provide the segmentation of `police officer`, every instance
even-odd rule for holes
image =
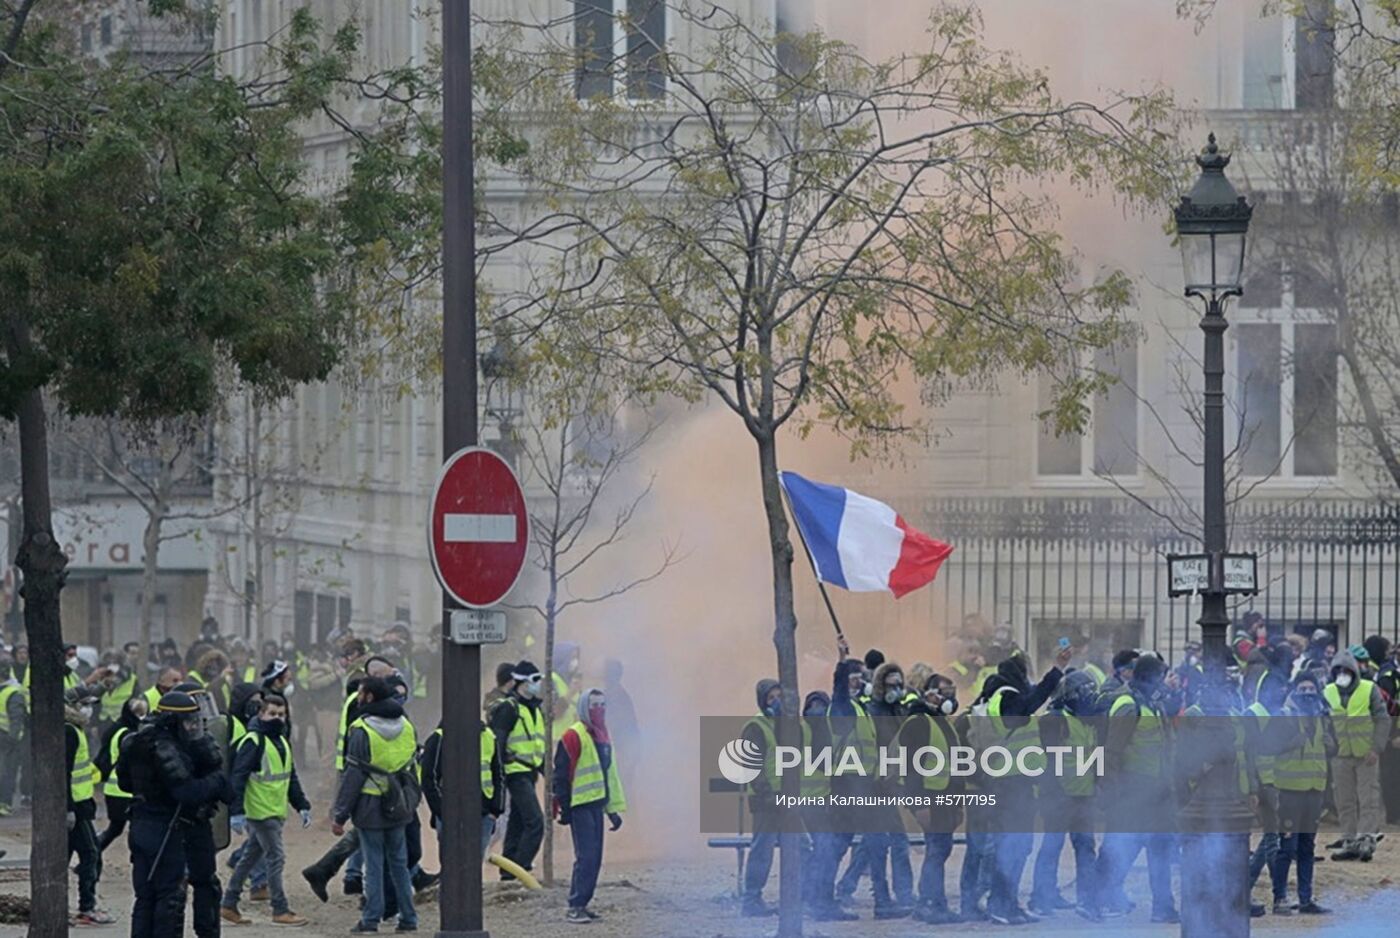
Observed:
[[[186,877],[194,890],[194,927],[199,938],[213,938],[219,934],[218,904],[220,896],[210,818],[219,802],[231,800],[230,786],[223,769],[223,758],[213,738],[205,732],[198,703],[187,693],[173,691],[162,695],[152,718],[122,743],[117,769],[119,784],[134,795],[129,835],[134,893],[132,938],[179,936],[183,930]]]

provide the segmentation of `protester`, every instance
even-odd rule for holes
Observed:
[[[626,801],[618,767],[618,755],[612,744],[606,722],[606,698],[602,689],[588,688],[580,695],[576,708],[577,720],[562,735],[555,754],[552,787],[559,822],[570,827],[575,859],[571,878],[566,922],[582,923],[601,917],[589,908],[601,869],[604,834],[603,820],[606,815],[609,830],[616,831],[621,827]]]

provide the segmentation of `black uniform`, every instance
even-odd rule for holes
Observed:
[[[175,938],[183,933],[186,877],[194,893],[194,929],[199,938],[217,938],[220,930],[219,908],[220,892],[210,819],[218,802],[232,799],[219,748],[207,733],[185,739],[173,714],[162,714],[123,740],[117,767],[119,782],[134,795],[129,832],[134,896],[131,938]]]

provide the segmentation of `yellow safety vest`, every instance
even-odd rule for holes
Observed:
[[[65,667],[63,674],[64,691],[77,687],[82,681],[75,672]],[[31,686],[32,667],[27,667],[25,673],[23,681],[23,686],[28,690]]]
[[[504,768],[507,774],[519,774],[543,767],[545,757],[543,732],[544,716],[539,709],[515,702],[517,716],[506,741],[507,760]]]
[[[286,817],[293,766],[293,760],[290,743],[284,740],[284,753],[279,753],[275,744],[255,731],[244,733],[239,745],[257,747],[261,742],[263,751],[259,767],[249,776],[244,793],[243,805],[245,817],[254,820]]]
[[[1062,712],[1068,728],[1068,739],[1066,744],[1081,752],[1090,752],[1096,747],[1096,738],[1094,728],[1069,712]],[[1088,797],[1094,794],[1095,776],[1087,771],[1083,775],[1077,774],[1066,764],[1064,773],[1058,777],[1062,791],[1067,795],[1073,797]],[[1077,755],[1074,765],[1078,765]]]
[[[417,748],[415,728],[405,716],[403,732],[391,740],[384,738],[363,718],[359,718],[351,725],[351,729],[360,728],[366,732],[370,748],[370,766],[387,775],[393,775],[406,767],[413,761]],[[388,788],[373,774],[366,773],[366,778],[360,793],[377,796],[387,794]]]
[[[609,813],[623,813],[626,809],[625,796],[617,769],[618,760],[615,746],[605,777],[596,746],[586,726],[579,720],[570,726],[580,739],[580,750],[574,773],[570,805],[574,807],[598,802],[606,798],[605,811]]]
[[[866,777],[873,776],[878,769],[878,741],[874,722],[862,704],[857,699],[852,699],[851,704],[854,710],[853,725],[855,744]],[[844,775],[839,769],[844,751],[852,745],[847,741],[837,752],[836,742],[837,736],[835,729],[831,724],[832,715],[829,710],[827,717],[829,731],[833,744],[833,775]]]
[[[1001,715],[1002,701],[1006,693],[1014,690],[1008,686],[1001,686],[993,693],[987,704],[987,714],[991,719],[993,728],[1002,739],[1003,746],[1009,751],[1013,758],[1008,772],[1003,777],[1020,775],[1019,754],[1026,749],[1040,746],[1039,730],[1034,717],[1026,718],[1026,724],[1012,729],[1008,728]],[[1045,757],[1043,752],[1024,759],[1027,770],[1041,769],[1043,773],[1045,766]]]
[[[771,790],[776,793],[781,790],[781,780],[776,771],[775,751],[777,742],[772,719],[764,714],[757,714],[745,724],[745,733],[749,726],[756,726],[763,735],[765,748],[763,773],[769,780]],[[800,784],[800,793],[805,796],[814,796],[827,793],[829,789],[829,780],[824,773],[814,771],[810,773],[804,773]],[[810,727],[804,719],[802,726],[802,740],[804,751],[810,747],[811,735]],[[755,793],[751,782],[745,785],[746,792]],[[583,724],[577,723],[570,727],[575,729]]]
[[[1334,727],[1337,733],[1338,755],[1343,757],[1362,758],[1372,751],[1372,738],[1374,726],[1369,710],[1371,691],[1374,686],[1370,680],[1358,680],[1356,688],[1344,707],[1340,699],[1340,692],[1334,683],[1325,687],[1323,694],[1331,709]]]
[[[1254,765],[1261,785],[1274,785],[1275,755],[1256,754],[1254,758]],[[1261,735],[1267,728],[1271,715],[1263,705],[1256,701],[1247,708],[1247,712],[1255,715],[1258,720],[1259,731]]]
[[[1283,791],[1325,791],[1327,782],[1327,768],[1323,722],[1322,717],[1315,717],[1313,734],[1299,745],[1277,756],[1274,765],[1274,786]],[[1302,717],[1289,716],[1294,720]]]
[[[494,795],[494,784],[492,772],[492,763],[495,756],[496,738],[489,726],[481,728],[480,739],[480,785],[483,799],[491,799]],[[441,739],[444,730],[439,726],[433,734]],[[442,752],[439,748],[439,760]]]
[[[25,690],[18,684],[8,684],[0,688],[0,732],[10,733],[14,732],[9,714],[8,706],[11,698],[16,694],[25,695]]]
[[[113,722],[120,718],[123,706],[136,692],[136,680],[135,675],[129,675],[125,680],[105,692],[102,696],[99,708],[99,715],[104,721]]]
[[[335,767],[338,772],[344,770],[344,757],[346,737],[348,728],[347,723],[350,709],[358,698],[358,694],[351,694],[345,700],[341,709],[337,733],[336,746]]]
[[[121,726],[114,731],[109,743],[110,764],[112,768],[103,786],[104,795],[110,796],[131,798],[131,795],[120,787],[116,767],[119,757],[121,739],[130,731],[127,727]]]
[[[1082,669],[1086,673],[1094,680],[1096,688],[1101,687],[1107,679],[1105,672],[1098,666],[1092,663],[1086,663]]]
[[[1124,768],[1129,772],[1154,778],[1162,776],[1165,757],[1166,738],[1160,715],[1152,706],[1140,706],[1130,692],[1124,692],[1115,697],[1110,712],[1110,719],[1131,707],[1138,711],[1138,721],[1125,753]]]
[[[72,800],[78,802],[93,799],[99,773],[92,761],[86,735],[83,729],[68,724],[77,734],[77,747],[70,776],[70,789]]]
[[[162,693],[158,687],[153,686],[144,692],[144,696],[148,703],[148,709],[150,713],[154,713],[158,707]]]
[[[943,753],[943,772],[922,776],[922,789],[930,791],[943,791],[949,786],[951,770],[949,764],[950,747],[946,735],[932,715],[925,713],[909,717],[905,722],[904,727],[913,721],[922,720],[927,724],[928,746]],[[931,769],[931,762],[925,758],[921,758],[920,764]],[[904,732],[901,726],[900,736]]]

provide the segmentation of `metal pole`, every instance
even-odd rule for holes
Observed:
[[[471,0],[442,0],[443,103],[443,458],[477,442],[477,364],[472,131]],[[450,794],[445,800],[441,836],[440,936],[484,938],[480,844],[482,794],[480,783],[480,645],[459,645],[450,641],[450,617],[455,604],[443,595],[443,778]]]
[[[1201,323],[1204,339],[1204,369],[1205,383],[1203,415],[1204,423],[1204,550],[1210,557],[1210,588],[1205,592],[1200,621],[1203,649],[1207,662],[1214,661],[1222,673],[1228,657],[1227,633],[1229,622],[1223,585],[1223,556],[1227,546],[1227,529],[1225,491],[1224,396],[1224,333],[1228,327],[1220,300],[1212,297]]]

